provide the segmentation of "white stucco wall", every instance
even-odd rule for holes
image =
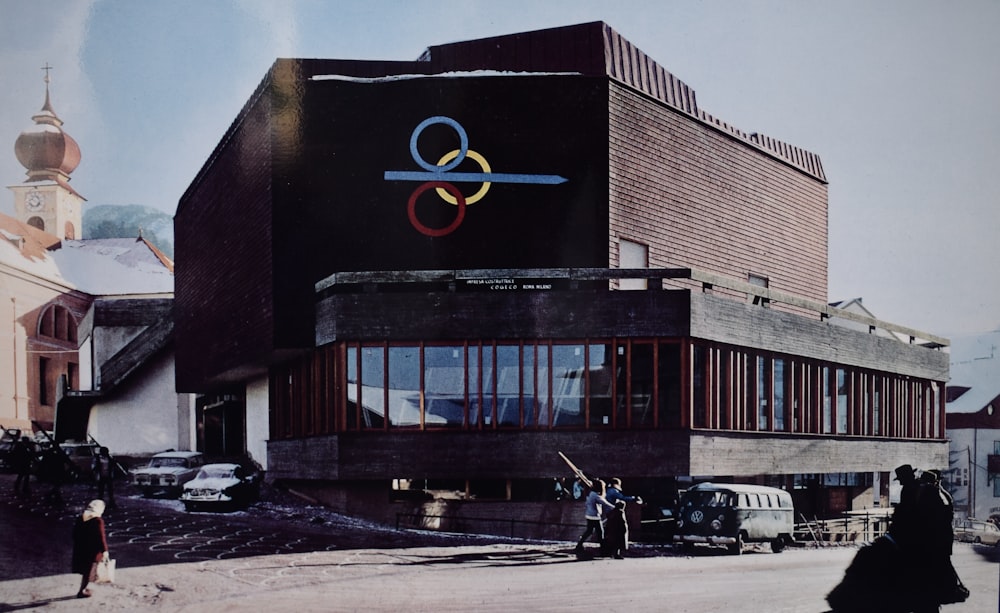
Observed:
[[[193,401],[187,394],[178,395],[175,390],[173,353],[168,351],[163,353],[144,366],[141,373],[136,373],[123,385],[114,391],[112,397],[102,399],[92,408],[89,423],[89,433],[101,444],[108,447],[115,455],[148,455],[168,449],[194,450]]]
[[[988,461],[987,456],[994,454],[995,445],[1000,439],[1000,430],[963,428],[947,431],[950,442],[951,469],[956,469],[954,475],[968,468],[968,487],[964,484],[958,486],[951,492],[955,500],[956,508],[967,503],[970,494],[973,499],[970,515],[980,519],[987,519],[991,516],[1000,514],[1000,497],[994,496],[994,484],[989,482],[987,469]]]
[[[269,384],[267,375],[248,382],[246,388],[246,445],[248,454],[267,471],[267,441],[269,437]]]

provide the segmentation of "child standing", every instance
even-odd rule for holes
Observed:
[[[605,527],[606,550],[616,559],[623,559],[623,553],[628,547],[628,525],[625,513],[626,502],[623,500],[618,500],[615,504],[614,509],[609,512],[607,516]]]

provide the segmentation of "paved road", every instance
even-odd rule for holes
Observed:
[[[705,549],[690,558],[655,546],[635,548],[628,559],[580,561],[571,553],[571,544],[452,537],[379,529],[309,507],[269,502],[239,514],[186,514],[178,503],[120,496],[119,509],[107,513],[110,546],[120,565],[116,585],[94,587],[94,597],[84,602],[73,598],[78,578],[68,573],[68,534],[72,520],[93,493],[79,486],[65,490],[66,508],[59,510],[37,499],[27,503],[11,497],[8,476],[0,474],[0,520],[5,537],[0,543],[0,611],[141,610],[224,613],[231,611],[554,611],[583,610],[626,611],[818,613],[825,610],[824,594],[838,582],[856,550],[849,547],[790,549],[778,556],[763,550],[736,557]],[[1000,550],[956,544],[955,566],[974,594],[968,603],[943,608],[944,613],[995,613],[998,609]]]

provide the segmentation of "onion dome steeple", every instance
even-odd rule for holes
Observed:
[[[20,134],[15,142],[15,153],[18,160],[27,170],[28,182],[47,180],[57,181],[61,183],[69,180],[69,176],[77,167],[82,157],[77,142],[62,129],[63,122],[53,110],[50,99],[49,86],[50,79],[48,72],[51,68],[47,63],[43,70],[47,71],[44,79],[46,86],[45,102],[41,110],[32,117],[36,125]]]

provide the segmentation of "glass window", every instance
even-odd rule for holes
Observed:
[[[497,418],[500,426],[520,426],[521,367],[519,359],[521,349],[516,345],[499,345],[497,349]]]
[[[584,426],[584,388],[583,383],[584,365],[584,345],[553,345],[552,350],[553,422],[554,427]]]
[[[649,343],[633,343],[631,347],[630,364],[630,382],[629,405],[631,413],[630,427],[635,428],[652,427],[654,422],[651,408],[653,400],[653,367],[653,345]]]
[[[42,405],[48,405],[49,401],[48,396],[48,383],[49,359],[41,356],[38,363],[39,367],[38,394],[38,402]]]
[[[849,387],[847,374],[844,368],[836,368],[837,386],[837,434],[843,434],[847,432],[848,420],[848,391]]]
[[[611,426],[613,420],[612,391],[614,375],[613,370],[613,355],[611,343],[590,344],[588,348],[589,374],[588,388],[590,397],[589,410],[589,423],[591,427]],[[617,427],[624,427],[626,422],[620,414]],[[619,357],[617,361],[617,366],[620,372],[625,362]],[[618,395],[623,392],[619,388]]]
[[[469,346],[468,353],[469,419],[470,426],[474,427],[483,423],[484,419],[482,410],[485,402],[489,406],[489,399],[491,395],[492,355],[490,347],[477,346]],[[487,368],[480,367],[485,353],[487,357]],[[487,395],[483,394],[483,389],[487,389]]]
[[[396,427],[419,427],[421,423],[420,378],[420,348],[415,346],[389,347],[388,397],[390,425]]]
[[[769,430],[769,389],[771,385],[771,360],[763,356],[757,356],[757,405],[758,409],[757,422],[757,429],[764,431]]]
[[[538,413],[541,403],[536,402],[536,393],[538,393],[536,382],[535,360],[536,352],[545,350],[534,345],[525,345],[522,349],[522,361],[521,378],[523,390],[522,398],[523,412],[523,426],[534,426],[544,420]]]
[[[657,398],[659,427],[679,427],[681,423],[681,345],[677,343],[660,343],[658,350],[658,394]]]
[[[877,435],[881,434],[882,410],[882,395],[883,377],[876,375],[873,379],[872,408],[873,431],[872,434]]]
[[[620,239],[619,244],[619,267],[624,269],[649,268],[649,250],[648,246],[624,239]],[[619,282],[619,288],[623,290],[647,289],[647,279],[621,279]]]
[[[549,345],[539,345],[536,352],[537,366],[537,378],[536,382],[538,391],[537,396],[538,422],[539,426],[550,426],[552,418],[552,405],[550,396],[551,356]]]
[[[385,426],[384,397],[384,347],[362,347],[361,352],[361,399],[362,427],[369,428],[381,428]]]
[[[773,391],[772,395],[774,403],[773,411],[774,419],[774,430],[781,432],[786,430],[785,374],[786,368],[786,363],[784,359],[778,358],[773,359]]]
[[[822,406],[823,413],[822,420],[822,433],[831,433],[833,428],[832,417],[832,402],[829,377],[829,367],[820,367],[821,376]]]
[[[347,399],[346,410],[346,427],[349,431],[358,429],[358,384],[359,384],[357,363],[358,357],[358,350],[356,346],[348,346],[346,350],[346,380],[347,386],[346,395]]]
[[[465,349],[460,346],[427,346],[424,351],[425,423],[427,427],[462,427],[465,422],[466,384],[465,377]]]

